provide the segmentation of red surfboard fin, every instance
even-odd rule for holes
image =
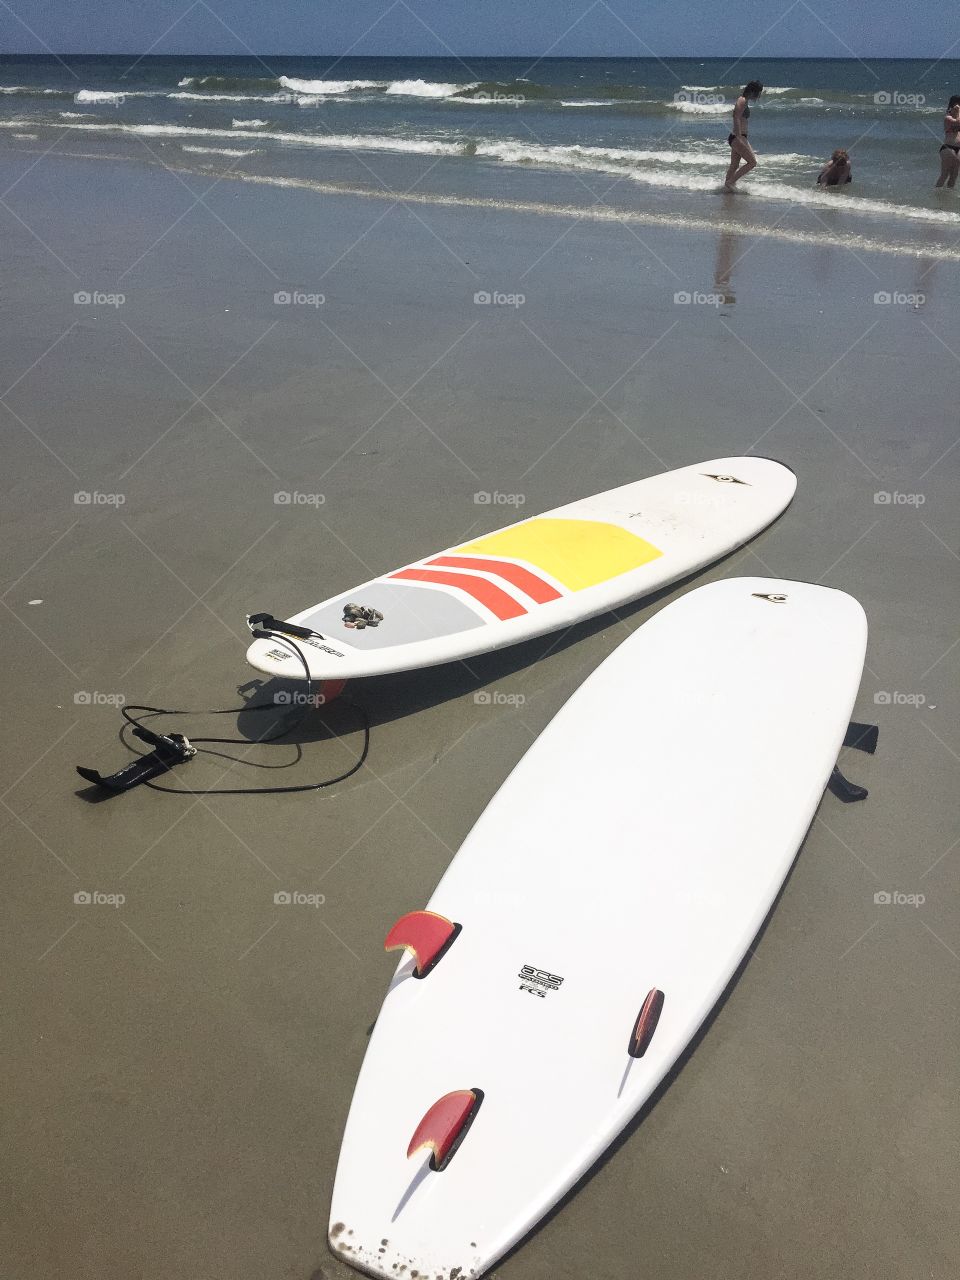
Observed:
[[[647,994],[633,1028],[628,1046],[628,1054],[634,1058],[643,1057],[649,1045],[657,1026],[663,1008],[665,997],[663,992],[655,988]]]
[[[395,923],[386,936],[384,946],[387,951],[405,949],[412,954],[416,962],[414,973],[415,978],[424,978],[436,965],[459,934],[462,926],[436,913],[422,910],[406,914]]]
[[[341,695],[347,683],[347,679],[328,679],[319,683],[315,691],[316,707],[321,708],[331,703]]]
[[[440,1098],[423,1116],[409,1144],[407,1154],[408,1158],[425,1147],[431,1149],[430,1167],[433,1172],[442,1172],[447,1166],[463,1140],[481,1105],[484,1095],[480,1088],[452,1092]]]

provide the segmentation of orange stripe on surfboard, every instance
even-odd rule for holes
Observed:
[[[550,584],[523,566],[505,561],[473,556],[441,555],[429,561],[428,565],[462,569],[472,569],[499,576],[521,590],[541,605],[560,598],[560,593]]]
[[[524,615],[528,611],[522,604],[495,584],[482,577],[452,572],[419,568],[407,568],[388,575],[392,579],[410,580],[428,584],[454,587],[470,595],[501,620],[507,620]]]

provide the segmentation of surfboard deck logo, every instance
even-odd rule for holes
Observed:
[[[518,976],[521,980],[520,990],[544,999],[548,992],[559,991],[564,981],[563,977],[524,963]]]

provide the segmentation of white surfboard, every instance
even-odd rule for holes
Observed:
[[[750,456],[716,459],[644,479],[536,516],[383,575],[292,616],[288,621],[318,633],[297,641],[316,680],[350,679],[427,667],[502,648],[597,615],[662,588],[729,553],[769,525],[789,504],[797,487],[794,472],[774,460]],[[303,663],[282,638],[255,639],[246,658],[255,669],[272,675],[303,680]],[[358,605],[383,616],[372,625],[358,625],[349,605]]]
[[[716,582],[686,595],[650,619],[587,679],[521,760],[471,831],[427,907],[460,927],[432,969],[418,980],[413,959],[402,959],[387,993],[360,1074],[345,1131],[331,1207],[329,1245],[342,1260],[375,1277],[477,1277],[503,1255],[580,1177],[647,1100],[690,1041],[738,966],[776,897],[817,808],[844,739],[862,673],[868,627],[861,605],[840,591],[797,582],[750,578]],[[444,1152],[434,1127],[459,1109],[465,1121],[445,1169],[431,1167]]]

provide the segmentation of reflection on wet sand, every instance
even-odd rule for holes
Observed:
[[[933,295],[938,265],[935,260],[925,256],[920,256],[917,261],[917,270],[915,291],[918,297],[922,297],[923,301],[921,305],[925,305]]]
[[[716,291],[722,294],[725,304],[736,304],[736,297],[732,283],[732,272],[745,251],[740,245],[747,238],[743,235],[724,229],[718,234],[714,273],[714,286]]]

